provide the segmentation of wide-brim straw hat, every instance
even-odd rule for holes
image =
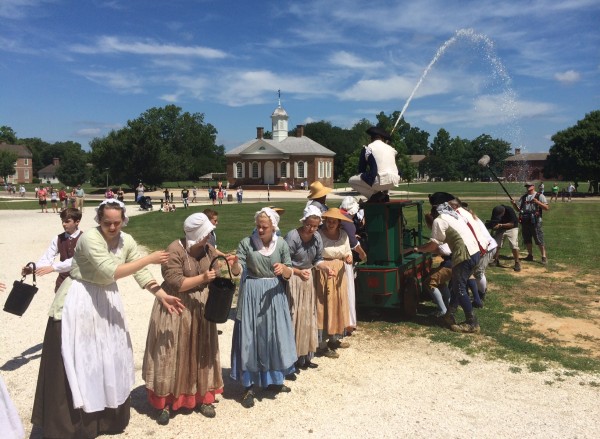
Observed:
[[[326,212],[322,213],[322,218],[334,218],[343,221],[351,222],[353,221],[348,218],[341,212],[339,208],[331,208],[326,211]]]
[[[325,186],[319,181],[314,181],[316,182],[311,183],[309,187],[310,193],[307,197],[309,199],[317,199],[325,196],[334,189]]]
[[[268,206],[268,207],[276,212],[280,215],[283,215],[281,214],[285,213],[285,209],[273,206]]]

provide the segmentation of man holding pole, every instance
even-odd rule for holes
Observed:
[[[524,261],[533,261],[532,246],[532,238],[540,249],[541,255],[541,261],[543,265],[547,265],[547,256],[542,227],[542,212],[550,209],[547,200],[544,195],[536,192],[534,184],[529,182],[524,185],[527,189],[527,193],[521,197],[518,204],[513,201],[513,206],[519,211],[523,240],[528,250],[528,254]]]

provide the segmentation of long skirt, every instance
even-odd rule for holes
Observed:
[[[135,381],[132,344],[125,320],[122,301],[116,283],[104,286],[74,279],[67,294],[62,315],[62,352],[66,374],[72,394],[74,407],[89,413],[101,411],[107,408],[116,408],[128,400]]]
[[[174,411],[182,407],[192,409],[201,404],[209,404],[215,402],[215,395],[223,392],[223,384],[218,341],[217,325],[204,318],[204,311],[208,293],[208,287],[203,290],[190,293],[175,293],[183,302],[185,309],[181,315],[171,314],[162,306],[159,300],[155,300],[150,319],[143,364],[143,379],[145,380],[150,404],[157,409],[162,409],[169,404]]]
[[[357,319],[355,299],[355,281],[353,265],[351,264],[344,263],[345,267],[346,274],[347,280],[348,300],[349,314],[349,323],[348,328],[355,329],[357,325]]]
[[[317,308],[318,328],[331,336],[336,334],[340,335],[344,333],[344,329],[349,326],[348,286],[346,271],[342,260],[335,259],[333,260],[327,260],[323,262],[327,267],[332,268],[336,271],[337,275],[333,277],[328,277],[326,272],[319,271],[318,278],[316,285]]]
[[[123,431],[129,423],[130,415],[130,398],[116,409],[108,408],[102,411],[91,413],[87,413],[80,409],[74,409],[72,396],[68,384],[61,352],[61,321],[49,317],[44,337],[42,352],[31,421],[35,425],[42,428],[44,437],[53,438],[93,438],[106,433],[115,433]]]
[[[242,383],[245,388],[254,384],[265,388],[271,384],[282,385],[286,376],[295,370],[294,364],[297,359],[294,334],[285,287],[279,278],[254,278],[247,276],[240,294],[244,297],[237,303],[243,307],[239,312],[241,319],[235,321],[232,343],[231,362],[231,378]]]
[[[296,350],[298,357],[305,356],[316,351],[318,344],[318,334],[314,280],[311,269],[309,280],[304,280],[299,276],[293,275],[288,282],[286,291],[290,309],[290,313],[295,333]]]
[[[4,439],[21,439],[25,437],[24,429],[15,406],[11,399],[2,377],[0,375],[0,436]]]

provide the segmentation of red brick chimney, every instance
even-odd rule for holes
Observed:
[[[53,165],[55,166],[59,166],[60,164],[60,159],[58,158],[53,158]]]
[[[257,127],[257,139],[263,139],[264,133],[264,127]]]
[[[304,125],[297,125],[296,136],[296,137],[300,137],[299,138],[304,136]]]

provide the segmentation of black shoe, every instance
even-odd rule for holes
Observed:
[[[309,361],[310,362],[305,362],[304,366],[306,367],[304,368],[309,368],[314,369],[318,367],[318,364],[314,363]]]
[[[292,391],[291,388],[283,384],[282,385],[278,385],[272,384],[267,387],[267,390],[278,393],[288,393]]]
[[[384,193],[380,191],[371,195],[371,196],[368,201],[368,203],[381,203],[385,202],[386,193],[385,195]],[[388,199],[389,201],[389,196]]]
[[[214,406],[211,404],[201,404],[199,408],[199,412],[204,416],[208,418],[213,418],[216,416],[216,412]]]
[[[324,349],[319,348],[316,353],[316,356],[319,357],[335,358],[339,358],[339,354],[333,350],[332,350],[328,348],[322,348]]]
[[[513,266],[513,270],[516,272],[520,272],[521,271],[521,267],[520,263],[515,263],[514,268]]]
[[[166,425],[169,423],[170,417],[170,413],[168,407],[165,407],[160,413],[157,419],[157,423],[160,425]]]
[[[476,302],[472,302],[472,307],[475,308],[483,308],[484,306],[483,302],[478,303]]]
[[[251,390],[247,390],[249,391],[246,391],[243,397],[241,404],[244,408],[251,408],[255,405],[254,398],[254,392]]]
[[[532,254],[528,254],[528,256],[522,260],[526,261],[533,261],[534,259]]]

